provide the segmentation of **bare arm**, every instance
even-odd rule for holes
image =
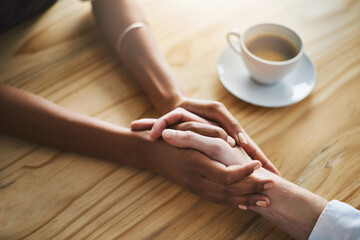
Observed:
[[[136,146],[141,145],[145,147],[147,142],[151,142],[145,133],[134,133],[125,128],[103,121],[73,112],[35,95],[6,85],[0,84],[0,117],[1,121],[0,129],[4,133],[49,146],[51,146],[65,150],[102,158],[111,160],[137,167],[143,168],[147,165],[143,154],[135,150]],[[148,150],[144,149],[145,153]]]
[[[266,218],[273,222],[296,239],[308,239],[320,215],[328,203],[328,201],[321,197],[282,178],[263,169],[260,169],[256,174],[262,177],[267,177],[274,180],[276,187],[262,193],[269,197],[271,204],[268,208],[249,207],[249,209],[253,210],[264,216]]]
[[[145,22],[144,17],[134,0],[102,0],[93,2],[93,11],[99,26],[110,46],[134,76],[136,81],[147,95],[152,103],[159,112],[164,113],[173,109],[183,95],[169,66],[160,51],[151,32],[150,27],[134,29],[126,34],[121,46],[117,46],[118,38],[129,25],[135,22]]]
[[[93,11],[99,26],[108,42],[118,57],[128,68],[135,78],[136,81],[141,87],[157,110],[162,114],[171,111],[177,107],[181,107],[221,126],[239,145],[243,146],[245,150],[252,158],[260,161],[269,169],[278,175],[279,173],[275,167],[226,108],[223,104],[215,101],[197,100],[186,97],[182,92],[170,67],[161,53],[149,28],[140,28],[134,29],[126,34],[120,46],[117,45],[118,38],[128,26],[135,22],[145,22],[144,17],[134,0],[101,0],[93,2]],[[152,139],[159,138],[160,134],[152,134]]]
[[[237,192],[231,193],[229,189],[233,187],[228,182],[236,182],[251,174],[255,167],[260,167],[260,163],[255,161],[245,166],[235,166],[229,167],[211,159],[197,151],[186,149],[175,148],[162,140],[154,141],[150,139],[149,132],[132,132],[128,129],[70,111],[40,97],[15,88],[0,84],[0,132],[35,142],[69,151],[110,160],[135,167],[149,169],[195,193],[210,200],[216,201],[218,196],[229,193],[237,196],[240,201],[249,201],[246,196],[239,196],[245,194],[253,194],[255,189],[262,191],[264,186],[269,180],[239,182],[237,186],[242,190],[241,195]],[[256,195],[249,199],[253,203],[258,200],[267,200],[265,195]]]

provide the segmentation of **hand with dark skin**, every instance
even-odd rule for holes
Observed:
[[[150,139],[149,131],[139,132],[133,132],[126,128],[70,111],[40,97],[15,88],[0,84],[0,133],[10,135],[38,143],[64,150],[110,160],[133,167],[148,169],[162,176],[207,199],[214,201],[219,201],[218,196],[226,196],[222,202],[227,203],[236,201],[243,202],[249,202],[254,205],[259,200],[268,201],[267,196],[256,194],[264,189],[264,184],[271,182],[266,179],[262,179],[258,181],[243,181],[242,179],[248,176],[261,166],[260,162],[254,161],[246,165],[238,166],[228,166],[213,160],[196,150],[175,148],[162,140],[154,141]],[[238,191],[233,191],[235,185]]]
[[[151,130],[150,135],[151,139],[158,139],[165,128],[171,127],[177,130],[188,130],[205,136],[212,137],[217,137],[222,139],[228,142],[230,146],[235,146],[235,141],[221,128],[213,125],[213,122],[209,122],[190,112],[182,108],[178,108],[166,114],[158,119],[142,119],[133,121],[131,125],[132,130]],[[280,175],[278,171],[272,163],[267,159],[262,151],[256,145],[252,144],[247,144],[245,145],[241,145],[242,147],[248,154],[253,160],[259,160],[264,168],[278,175]]]
[[[263,195],[256,195],[263,187],[265,181],[241,181],[245,177],[250,175],[256,166],[260,167],[260,163],[255,161],[246,166],[237,167],[229,166],[214,161],[194,150],[181,150],[171,146],[160,140],[155,141],[154,137],[150,138],[149,132],[135,133],[126,128],[121,127],[67,110],[35,95],[7,86],[0,84],[0,131],[4,133],[35,142],[69,151],[111,160],[134,167],[149,169],[204,197],[216,201],[209,192],[215,191],[222,196],[227,195],[225,200],[234,197],[248,201],[255,205],[255,199],[268,199]],[[205,124],[200,127],[208,132],[212,132],[212,128],[204,125],[214,124],[225,129],[227,133],[222,130],[222,136],[226,135],[233,145],[235,140],[262,162],[266,162],[266,158],[222,104],[211,101],[202,101],[186,98],[177,84],[174,76],[164,57],[160,52],[149,28],[134,29],[127,34],[119,46],[117,41],[122,32],[131,24],[135,22],[145,22],[143,15],[133,0],[103,0],[93,2],[93,11],[104,37],[117,56],[132,74],[135,80],[149,98],[152,103],[161,114],[180,106],[196,114],[196,122]],[[241,191],[232,192],[231,184],[238,184]],[[184,130],[193,126],[182,125]]]
[[[276,224],[296,239],[307,239],[312,231],[320,215],[328,203],[328,201],[319,196],[283,179],[279,175],[275,174],[264,168],[261,168],[242,180],[251,180],[272,179],[273,181],[266,184],[262,193],[269,197],[268,199],[255,202],[255,206],[248,202],[238,202],[234,199],[228,203],[243,210],[254,210]],[[196,131],[180,130],[174,125],[174,129],[161,129],[172,125],[169,116],[159,120],[149,119],[141,119],[133,122],[132,127],[138,129],[153,126],[152,132],[155,128],[159,127],[163,139],[170,144],[179,148],[186,149],[194,149],[201,152],[210,158],[229,166],[233,164],[238,165],[248,164],[254,162],[240,146],[231,147],[223,138],[214,137],[210,136],[200,129],[193,129]],[[187,117],[177,118],[178,120],[185,121],[189,119],[189,114]],[[217,198],[221,201],[221,196],[213,196]],[[236,192],[236,186],[231,190]],[[175,115],[179,116],[178,111]],[[186,113],[182,112],[183,116]]]

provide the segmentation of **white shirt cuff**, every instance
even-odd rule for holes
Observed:
[[[346,239],[360,239],[360,211],[347,204],[340,202],[336,200],[331,200],[321,214],[314,227],[310,235],[309,240],[319,240]]]

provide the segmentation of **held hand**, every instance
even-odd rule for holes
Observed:
[[[266,184],[273,181],[265,179],[255,181],[251,179],[244,179],[253,173],[257,169],[261,167],[260,161],[251,161],[243,165],[237,165],[227,166],[219,162],[212,160],[200,152],[189,149],[184,149],[176,148],[166,143],[162,139],[153,143],[151,158],[150,169],[180,185],[186,189],[200,196],[212,201],[219,203],[225,203],[235,207],[239,205],[250,206],[255,206],[258,201],[269,203],[269,199],[266,196],[255,193],[262,192],[265,188]]]
[[[188,148],[200,151],[201,152],[211,158],[222,163],[226,166],[237,165],[245,165],[249,163],[253,162],[241,147],[236,147],[232,148],[223,140],[219,138],[208,137],[189,131],[183,131],[168,129],[166,129],[162,132],[162,136],[165,141],[174,146],[180,148]]]
[[[256,159],[262,162],[263,167],[276,174],[280,175],[279,171],[276,168],[261,150],[252,139],[251,139],[243,128],[222,103],[215,101],[208,101],[186,98],[181,100],[178,106],[183,108],[204,118],[214,122],[218,124],[233,138],[234,138],[239,146],[242,146],[245,151],[252,159]]]
[[[227,166],[239,165],[243,166],[248,164],[254,162],[244,151],[241,147],[236,147],[232,148],[223,140],[219,138],[208,137],[189,131],[181,131],[169,129],[165,129],[162,134],[163,139],[174,146],[181,148],[189,148],[200,151],[211,158],[220,162]],[[265,176],[254,173],[250,176],[246,178],[246,180],[253,181],[263,181]],[[268,184],[264,185],[264,190],[267,190],[275,186],[273,182],[269,180]],[[269,206],[269,201],[256,202],[256,206]],[[242,209],[247,209],[248,205],[244,205]],[[242,205],[241,203],[238,204]]]
[[[231,114],[227,110],[222,104],[216,102],[192,100],[187,100],[188,102],[183,101],[186,106],[192,110],[195,110],[194,113],[188,111],[182,108],[178,108],[166,114],[157,120],[153,119],[141,119],[132,122],[131,126],[132,130],[146,130],[151,129],[150,136],[152,139],[156,139],[160,137],[162,132],[165,128],[169,127],[178,123],[186,122],[190,121],[205,124],[211,124],[216,130],[215,131],[211,130],[210,132],[219,132],[218,136],[228,142],[233,147],[234,137],[239,145],[240,144],[249,156],[253,159],[259,160],[264,168],[280,176],[280,173],[250,137],[246,133]],[[214,134],[212,135],[203,130],[200,131],[193,123],[192,129],[184,128],[189,126],[184,126],[181,128],[174,128],[180,130],[189,130],[207,136],[214,137]],[[215,128],[213,120],[226,130],[226,135],[220,132],[219,128]],[[238,136],[242,135],[246,136],[247,144],[241,144]],[[201,118],[206,116],[207,120],[203,118]],[[195,114],[201,114],[199,116]]]
[[[227,134],[225,130],[217,126],[213,125],[209,122],[181,108],[178,108],[173,111],[165,115],[159,119],[147,118],[133,121],[131,124],[131,128],[133,131],[146,130],[151,130],[150,135],[151,139],[156,140],[161,134],[161,133],[165,128],[170,127],[177,130],[190,131],[209,137],[220,138],[228,142],[231,147],[235,146],[235,141],[232,137]]]

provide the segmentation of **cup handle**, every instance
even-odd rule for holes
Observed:
[[[231,30],[231,31],[227,33],[226,38],[227,36],[227,41],[229,45],[234,51],[240,55],[241,55],[241,50],[239,42],[241,37],[240,33],[236,30]],[[234,43],[231,39],[232,36],[234,36],[238,38],[237,44]]]

